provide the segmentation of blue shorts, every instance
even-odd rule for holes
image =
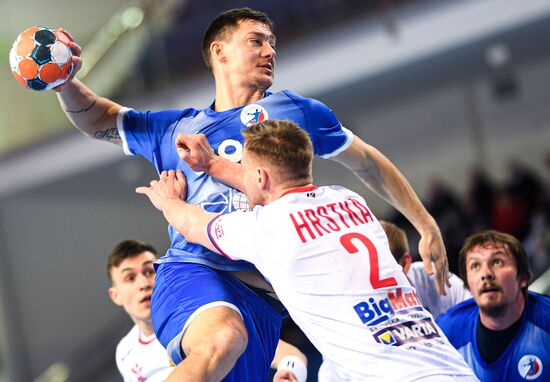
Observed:
[[[173,362],[177,364],[185,357],[181,348],[181,339],[185,330],[196,316],[205,309],[217,306],[226,306],[234,309],[241,314],[248,333],[248,342],[247,347],[232,370],[222,381],[227,382],[266,381],[279,338],[282,319],[282,315],[263,299],[239,281],[225,272],[216,270],[200,264],[172,262],[160,264],[157,270],[151,305],[151,317],[157,338],[168,351]]]

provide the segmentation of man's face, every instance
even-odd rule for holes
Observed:
[[[508,307],[519,301],[523,301],[523,296],[521,290],[528,282],[524,280],[518,280],[517,275],[517,267],[513,258],[508,248],[503,245],[488,244],[474,246],[468,253],[466,259],[466,270],[468,285],[471,292],[480,310],[489,316],[495,318],[502,317],[508,311]]]
[[[248,199],[249,207],[252,208],[257,205],[265,205],[265,199],[263,195],[263,191],[260,186],[259,182],[260,174],[258,170],[259,166],[256,156],[245,149],[243,152],[243,156],[241,162],[244,172],[244,177],[243,181],[245,189],[245,193]]]
[[[110,271],[113,285],[109,290],[109,295],[115,304],[122,306],[135,323],[138,321],[146,321],[150,320],[150,312],[151,298],[155,274],[153,263],[156,259],[153,253],[146,251],[136,256],[124,259],[117,267],[113,267]]]
[[[275,65],[275,37],[269,28],[264,24],[250,20],[240,21],[237,27],[229,31],[229,38],[225,43],[225,48],[224,52],[228,71],[233,75],[239,76],[244,84],[251,85],[263,89],[269,88],[273,84]]]

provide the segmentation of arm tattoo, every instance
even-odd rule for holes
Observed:
[[[96,139],[100,139],[109,141],[114,140],[120,141],[121,139],[117,128],[107,128],[109,129],[102,130],[95,132],[94,136]]]
[[[98,96],[96,95],[92,103],[88,106],[79,110],[71,110],[65,109],[66,112],[75,114],[89,111],[96,103],[98,99]]]

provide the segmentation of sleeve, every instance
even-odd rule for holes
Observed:
[[[122,108],[117,117],[117,128],[122,140],[124,153],[128,155],[140,155],[154,163],[154,155],[160,151],[161,144],[166,137],[171,135],[175,129],[177,123],[186,113],[193,109],[179,110],[149,111],[143,112],[127,108]]]
[[[453,306],[472,297],[472,296],[469,290],[465,288],[463,281],[459,277],[452,273],[451,272],[449,280],[451,287],[447,289],[449,293],[451,301],[451,306]]]
[[[349,130],[342,126],[331,109],[321,102],[314,99],[302,97],[290,91],[285,92],[302,110],[304,114],[305,126],[303,126],[310,136],[314,147],[315,154],[324,158],[329,158],[337,155],[348,148],[351,144],[353,139],[353,133]]]
[[[255,234],[255,229],[257,222],[257,211],[262,207],[257,207],[253,210],[241,210],[230,213],[217,216],[208,224],[207,231],[209,237],[214,247],[223,255],[233,261],[240,260],[245,260],[255,264],[258,260],[256,253],[256,240],[258,239]]]

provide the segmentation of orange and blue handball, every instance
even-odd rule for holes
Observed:
[[[38,91],[43,91],[51,89],[60,85],[66,82],[73,70],[73,64],[71,58],[73,54],[69,44],[69,40],[67,36],[58,30],[45,27],[36,26],[24,30],[16,39],[11,49],[9,58],[12,74],[23,87]]]

